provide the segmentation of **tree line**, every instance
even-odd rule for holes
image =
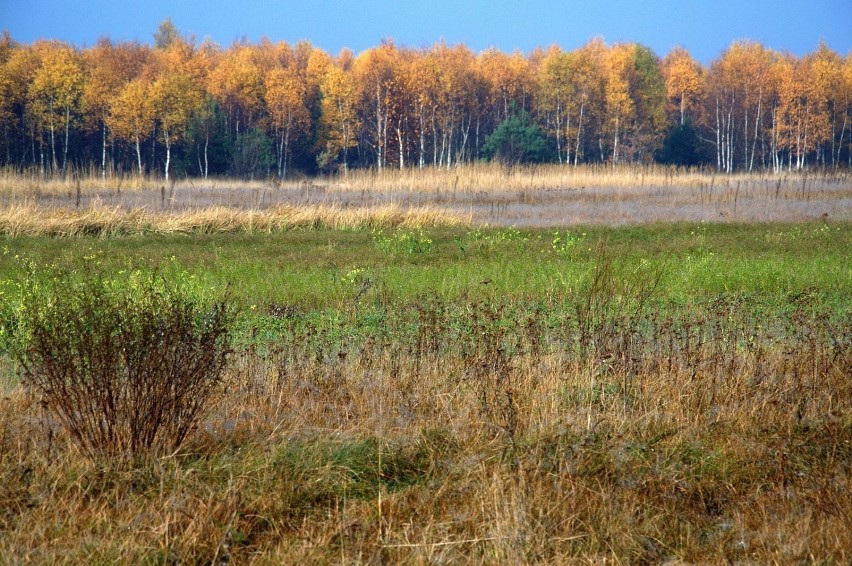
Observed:
[[[334,57],[308,43],[238,42],[227,48],[181,36],[167,19],[154,34],[154,45],[101,39],[92,47],[80,49],[56,40],[17,44],[7,32],[0,36],[0,164],[21,169],[37,168],[45,174],[64,174],[70,169],[96,168],[102,175],[132,171],[140,174],[284,178],[295,169],[306,173],[344,171],[352,167],[446,167],[482,159],[558,162],[564,164],[653,162],[709,166],[723,172],[852,166],[852,54],[842,57],[823,44],[803,57],[780,53],[748,40],[734,43],[706,67],[680,47],[661,58],[645,46],[633,43],[606,44],[598,38],[571,52],[555,46],[525,54],[490,49],[476,54],[462,44],[413,49],[386,41],[357,55],[345,49]]]

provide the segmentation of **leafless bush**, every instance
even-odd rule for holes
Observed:
[[[28,296],[25,316],[29,334],[26,344],[18,353],[25,385],[59,421],[87,456],[133,457],[143,455],[158,455],[177,450],[195,425],[212,395],[221,384],[230,342],[230,314],[224,301],[205,308],[186,292],[166,287],[153,279],[124,287],[87,274],[80,283],[67,276],[54,279],[48,290]]]

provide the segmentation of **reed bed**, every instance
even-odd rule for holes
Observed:
[[[574,166],[552,164],[515,166],[511,167],[496,163],[477,163],[450,168],[398,169],[386,169],[380,172],[374,169],[354,170],[347,175],[329,179],[319,178],[315,183],[326,184],[331,188],[385,192],[403,190],[422,192],[486,193],[512,191],[537,191],[553,189],[672,187],[700,189],[741,184],[745,188],[752,184],[780,181],[784,184],[799,181],[804,177],[849,186],[852,180],[848,171],[786,172],[778,174],[763,171],[751,173],[723,174],[704,168],[681,168],[657,165],[620,165],[598,164]]]
[[[362,209],[374,209],[379,217],[389,204],[416,210],[409,214],[439,214],[459,216],[459,220],[424,220],[421,224],[471,222],[490,225],[535,227],[586,224],[616,225],[661,222],[765,222],[852,218],[852,179],[848,171],[820,171],[774,175],[768,173],[720,175],[704,170],[688,170],[655,166],[590,166],[575,167],[552,165],[510,167],[483,163],[446,169],[354,170],[345,175],[256,181],[222,178],[177,180],[167,188],[155,178],[119,177],[104,180],[96,177],[41,179],[7,170],[0,174],[0,208],[27,205],[78,210],[111,209],[138,216],[138,210],[184,215],[195,209],[202,216],[217,216],[220,223],[228,214],[217,208],[247,211],[232,215],[234,221],[261,222],[263,214],[281,215],[281,210],[304,210],[309,216],[316,209],[360,211],[343,215],[364,214]],[[348,220],[330,225],[362,225],[360,220]]]
[[[157,175],[143,176],[126,173],[115,173],[103,176],[96,171],[72,171],[62,176],[45,176],[34,170],[21,171],[11,168],[0,169],[0,195],[21,196],[89,194],[107,191],[141,191],[194,189],[200,187],[223,190],[246,189],[300,189],[311,188],[335,191],[362,191],[382,193],[407,192],[430,193],[485,193],[574,188],[610,188],[675,187],[711,190],[715,187],[741,186],[744,191],[753,186],[776,185],[780,182],[780,188],[794,185],[801,186],[802,179],[808,179],[810,183],[852,187],[852,173],[847,170],[784,171],[777,173],[766,171],[723,174],[708,168],[683,168],[659,165],[626,165],[594,164],[575,166],[552,164],[507,166],[499,163],[460,164],[449,168],[434,167],[378,170],[374,168],[353,169],[345,173],[308,177],[298,174],[285,179],[244,179],[217,177],[205,179],[188,177],[171,179],[169,186]]]
[[[152,212],[145,209],[126,210],[118,207],[93,206],[85,209],[51,208],[21,203],[0,210],[0,233],[13,237],[26,236],[42,236],[117,235],[140,234],[258,232],[272,232],[298,228],[323,229],[344,229],[382,227],[398,227],[407,228],[470,224],[470,217],[438,208],[425,206],[408,208],[395,205],[386,205],[371,207],[345,207],[337,205],[280,205],[260,210],[243,210],[217,206],[173,212]]]

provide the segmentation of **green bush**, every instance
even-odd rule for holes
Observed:
[[[89,457],[133,457],[143,455],[160,455],[177,450],[198,421],[211,398],[221,384],[230,347],[232,315],[223,300],[206,306],[184,289],[169,286],[154,276],[135,272],[120,280],[109,280],[93,273],[56,275],[25,290],[21,300],[19,328],[22,337],[15,351],[29,393],[39,398],[44,407],[54,415]]]

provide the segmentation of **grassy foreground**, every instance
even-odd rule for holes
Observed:
[[[263,234],[140,235],[111,238],[1,237],[0,246],[3,348],[13,339],[21,281],[38,281],[51,265],[76,273],[95,271],[123,283],[139,270],[185,284],[192,294],[226,297],[238,309],[235,347],[224,390],[180,453],[130,464],[84,458],[52,417],[18,385],[10,357],[0,355],[0,556],[10,562],[273,562],[509,563],[664,562],[849,562],[852,555],[852,262],[852,226],[842,222],[789,225],[686,225],[534,231],[455,228],[303,229]]]

